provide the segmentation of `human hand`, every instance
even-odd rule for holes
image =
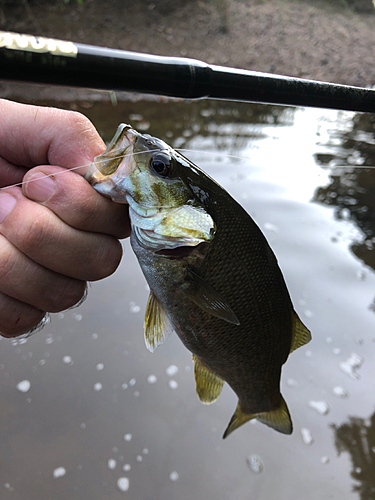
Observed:
[[[29,332],[42,320],[47,312],[57,312],[75,305],[84,295],[87,281],[99,280],[113,273],[121,260],[122,250],[118,238],[129,237],[130,229],[127,206],[114,203],[97,193],[83,177],[94,157],[103,152],[105,145],[89,120],[79,113],[43,107],[24,105],[0,99],[0,188],[22,182],[22,187],[12,187],[0,190],[0,335],[12,337]],[[65,169],[83,166],[71,172]]]

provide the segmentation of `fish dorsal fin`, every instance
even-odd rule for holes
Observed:
[[[234,413],[223,436],[223,440],[236,429],[245,423],[255,418],[256,419],[279,432],[286,434],[291,434],[293,430],[290,414],[284,399],[281,397],[281,404],[277,409],[262,413],[251,414],[247,414],[242,411],[240,405],[238,404]]]
[[[145,342],[148,349],[152,352],[161,344],[165,341],[173,330],[173,327],[168,317],[160,303],[153,293],[154,292],[150,292],[145,313],[144,330]]]
[[[240,323],[237,317],[227,302],[213,287],[194,272],[188,269],[186,278],[180,286],[180,290],[184,292],[192,302],[193,302],[199,307],[208,313],[214,316],[234,324],[239,325]]]
[[[197,357],[193,355],[193,359],[195,364],[194,374],[195,372],[196,390],[197,394],[201,402],[205,404],[210,404],[216,401],[219,396],[221,391],[224,384],[224,380],[219,377],[214,373],[210,370],[201,364]]]
[[[296,312],[293,309],[292,314],[292,323],[293,327],[292,334],[292,342],[290,352],[292,352],[298,348],[308,343],[311,339],[311,333],[302,322]]]

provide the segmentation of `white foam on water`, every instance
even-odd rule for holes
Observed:
[[[118,479],[117,484],[118,489],[123,492],[128,491],[129,487],[129,479],[125,477],[122,477]]]
[[[249,455],[246,460],[247,464],[251,471],[257,474],[261,474],[264,470],[264,466],[263,462],[259,456],[257,455]]]
[[[179,474],[175,471],[174,471],[170,473],[169,478],[172,482],[176,482],[179,478]]]
[[[354,379],[360,379],[360,375],[355,371],[361,367],[364,361],[364,358],[355,353],[352,353],[350,357],[345,361],[340,363],[340,369],[349,376]]]
[[[301,431],[301,433],[303,441],[306,445],[310,445],[313,444],[314,440],[310,431],[306,428],[302,428]]]
[[[175,365],[170,365],[166,370],[166,374],[169,376],[174,376],[178,371],[178,367]]]
[[[99,382],[97,383],[95,383],[94,386],[94,390],[96,391],[100,391],[102,388],[103,387],[101,383]]]
[[[308,405],[322,415],[326,415],[329,413],[330,409],[329,405],[324,401],[310,401],[308,404]]]
[[[147,382],[150,384],[155,384],[157,381],[157,377],[154,375],[152,374],[147,377]]]
[[[124,440],[127,441],[131,441],[132,437],[132,434],[129,433],[124,435]]]
[[[115,459],[109,459],[108,462],[108,468],[112,470],[115,469],[116,465],[116,463],[117,463]]]
[[[16,387],[21,392],[28,392],[31,386],[31,384],[29,380],[24,380],[20,382],[19,382]]]
[[[53,472],[53,476],[54,478],[58,478],[64,476],[66,473],[66,469],[63,467],[57,467]]]
[[[168,383],[169,387],[172,389],[177,389],[178,387],[178,383],[174,380],[170,380]]]

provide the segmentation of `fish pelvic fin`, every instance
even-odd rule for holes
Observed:
[[[240,323],[237,317],[225,299],[206,281],[199,276],[193,271],[188,269],[186,278],[184,282],[180,287],[180,288],[191,301],[206,312],[227,322],[239,325]]]
[[[298,348],[308,343],[311,339],[311,333],[307,328],[302,322],[296,312],[293,309],[292,314],[292,342],[290,352],[292,352]]]
[[[284,434],[291,434],[293,430],[293,427],[289,411],[285,401],[281,395],[281,403],[279,408],[268,412],[252,414],[247,414],[242,411],[239,404],[238,404],[234,413],[223,435],[223,440],[236,429],[245,423],[255,418],[262,423]]]
[[[146,347],[152,352],[169,337],[170,333],[173,331],[173,327],[161,304],[152,292],[150,292],[146,308],[144,326],[144,332]]]
[[[206,404],[210,404],[216,401],[219,396],[221,391],[224,384],[224,380],[217,376],[214,372],[202,365],[195,355],[193,355],[193,360],[195,365],[194,370],[196,385],[196,391],[199,398],[202,403]]]

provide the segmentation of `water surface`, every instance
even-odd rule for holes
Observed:
[[[209,173],[243,205],[264,232],[279,260],[297,312],[312,332],[313,342],[291,354],[282,373],[282,392],[293,416],[294,434],[286,437],[257,422],[246,424],[224,441],[220,438],[234,410],[237,398],[227,385],[215,405],[203,406],[196,397],[191,355],[174,335],[152,355],[145,347],[143,337],[143,316],[148,293],[146,284],[128,241],[124,241],[124,260],[114,275],[90,287],[88,298],[79,308],[53,315],[50,325],[26,341],[1,340],[0,370],[1,398],[0,426],[1,433],[0,497],[19,500],[68,499],[216,500],[323,499],[375,499],[375,261],[373,247],[375,240],[375,170],[363,167],[375,165],[375,140],[372,116],[330,111],[204,101],[196,103],[174,102],[99,104],[83,103],[73,104],[91,118],[106,141],[110,140],[119,122],[126,122],[187,151],[183,153]]]

